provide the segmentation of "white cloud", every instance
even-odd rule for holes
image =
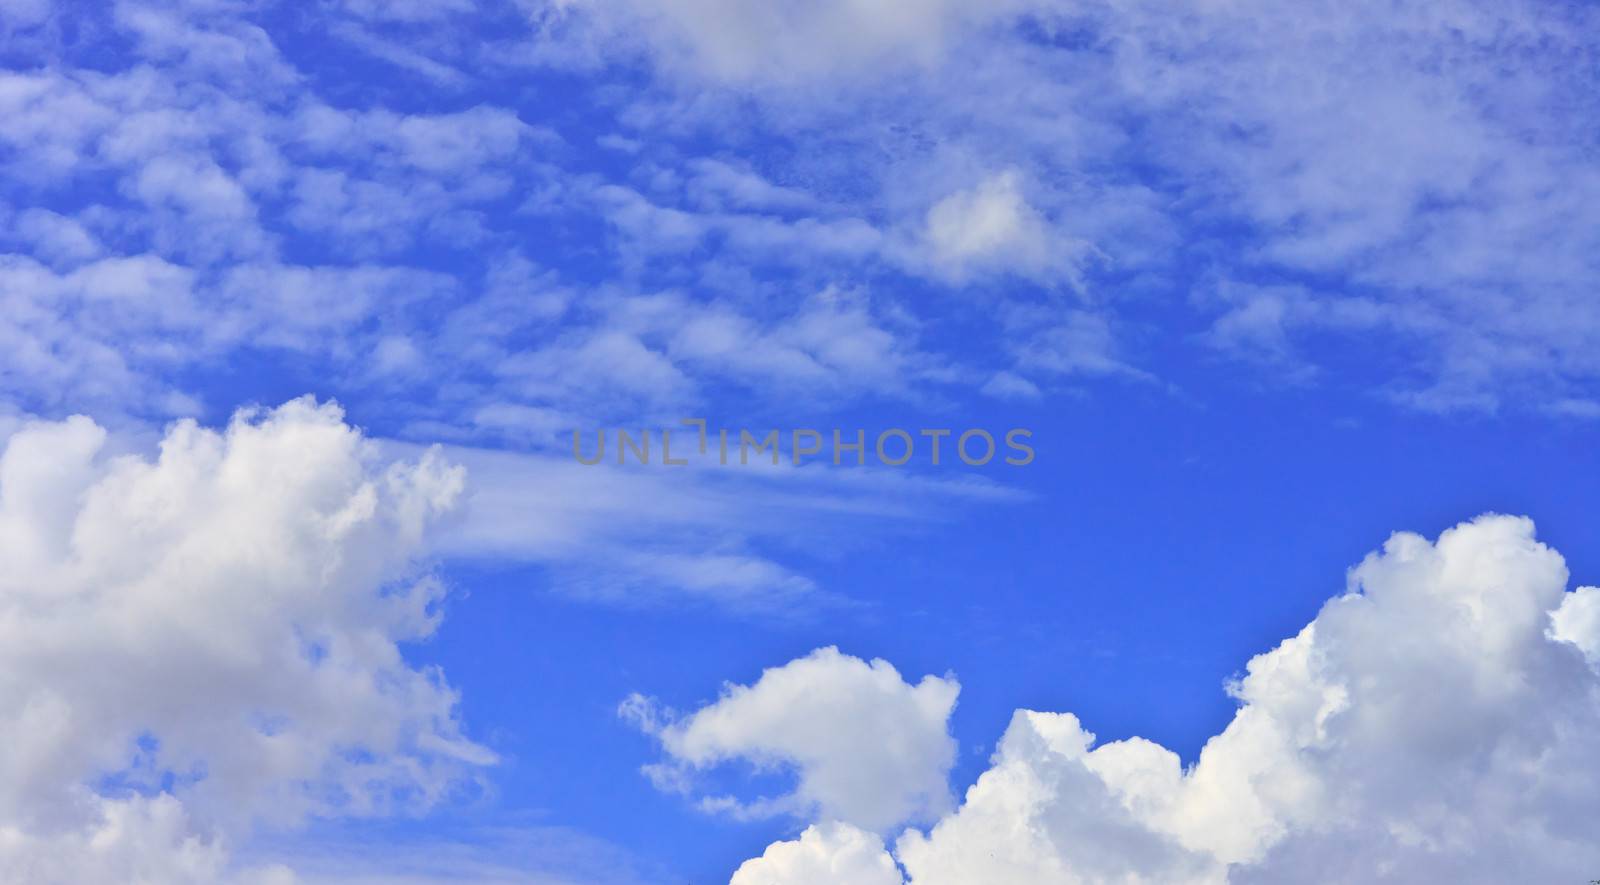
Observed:
[[[1297,340],[1315,333],[1372,331],[1383,328],[1414,324],[1375,298],[1348,295],[1328,297],[1299,285],[1254,285],[1224,278],[1209,286],[1197,287],[1191,299],[1208,310],[1214,306],[1222,308],[1202,337],[1206,344],[1231,357],[1259,364],[1273,371],[1277,381],[1289,383],[1309,382],[1321,372],[1303,356]]]
[[[1552,627],[1551,632],[1552,637],[1572,644],[1581,650],[1592,665],[1600,669],[1600,587],[1582,587],[1564,599],[1562,605],[1551,614]]]
[[[937,824],[927,836],[912,830],[901,838],[896,848],[914,883],[972,885],[983,882],[1083,883],[1140,882],[1187,885],[1221,881],[1211,858],[1189,851],[1142,820],[1144,795],[1172,788],[1182,777],[1177,757],[1155,745],[1135,739],[1089,751],[1093,739],[1072,715],[1017,711],[988,769],[968,792],[960,811]]]
[[[53,400],[70,397],[85,405],[141,394],[148,368],[179,362],[180,342],[188,344],[190,353],[203,352],[205,333],[193,308],[193,273],[155,256],[102,258],[61,274],[24,256],[4,255],[0,257],[0,339],[7,353],[6,368],[14,386]]]
[[[1572,419],[1583,420],[1589,420],[1600,419],[1600,402],[1592,399],[1576,398],[1565,398],[1550,403],[1546,408],[1547,413]]]
[[[674,356],[728,379],[737,379],[756,390],[778,388],[819,398],[841,391],[865,391],[884,397],[907,392],[917,379],[931,372],[930,357],[917,351],[908,330],[898,327],[862,293],[829,288],[803,299],[792,312],[761,325],[721,305],[678,304],[667,349]]]
[[[214,361],[244,346],[288,347],[341,361],[362,346],[337,336],[317,338],[313,331],[379,320],[405,326],[404,308],[440,288],[425,271],[369,261],[424,239],[449,248],[475,247],[486,235],[481,205],[505,195],[524,168],[518,154],[529,142],[550,136],[504,109],[478,106],[437,114],[334,108],[303,92],[292,98],[254,66],[282,64],[266,32],[211,4],[160,11],[123,2],[108,20],[80,22],[85,31],[135,34],[157,66],[130,58],[122,68],[88,70],[64,58],[30,73],[0,72],[0,108],[10,121],[0,139],[9,156],[1,172],[10,198],[51,207],[18,211],[5,239],[23,254],[4,257],[0,294],[8,303],[0,334],[16,357],[6,369],[7,391],[36,407],[68,401],[75,407],[149,415],[183,394],[170,388],[171,368]],[[79,308],[102,293],[100,284],[159,269],[148,298],[119,300],[116,310]],[[316,238],[338,265],[281,261],[280,248],[293,237]],[[225,87],[232,76],[252,78],[251,89]],[[237,54],[241,70],[219,72]]]
[[[103,106],[70,80],[47,73],[26,74],[7,71],[0,74],[0,109],[8,121],[0,141],[16,152],[18,164],[39,182],[64,177],[74,171],[86,146],[96,133],[114,121],[114,110]]]
[[[1288,365],[1302,381],[1320,376],[1284,333],[1360,336],[1408,351],[1404,369],[1385,380],[1393,401],[1436,411],[1491,410],[1505,403],[1583,401],[1600,371],[1592,341],[1600,325],[1591,297],[1600,188],[1578,109],[1595,103],[1579,72],[1598,23],[1591,8],[1452,0],[1414,11],[1379,2],[1323,4],[1129,2],[1068,5],[1041,0],[947,17],[932,4],[918,11],[928,32],[902,28],[895,44],[878,44],[852,15],[886,15],[877,7],[817,3],[802,10],[755,2],[713,19],[700,4],[560,3],[574,17],[607,25],[569,38],[652,45],[668,73],[629,112],[654,130],[708,126],[732,141],[751,131],[786,147],[782,160],[750,172],[795,178],[796,156],[813,180],[827,180],[833,164],[850,165],[850,211],[895,234],[903,267],[966,285],[1008,273],[1067,282],[1108,300],[1160,291],[1182,300],[1212,273],[1306,287],[1306,299],[1229,305],[1209,341],[1237,345],[1277,378]],[[924,66],[910,77],[891,60],[913,56]],[[791,37],[813,58],[784,60]],[[857,58],[860,42],[878,47]],[[712,93],[706,78],[730,88]]]
[[[839,470],[760,461],[741,467],[735,450],[727,467],[719,465],[714,434],[705,458],[696,457],[696,428],[671,424],[674,458],[689,457],[691,465],[663,467],[660,432],[652,434],[653,468],[615,469],[616,436],[608,433],[608,466],[584,466],[571,457],[571,423],[555,440],[561,454],[523,454],[462,446],[444,449],[449,460],[464,465],[474,479],[463,497],[459,518],[436,534],[439,555],[495,561],[536,562],[551,568],[555,589],[573,596],[627,606],[699,604],[738,614],[796,618],[872,604],[818,588],[810,579],[771,557],[777,549],[799,554],[825,550],[836,552],[855,538],[912,530],[981,503],[1002,504],[1018,500],[1018,491],[970,476],[942,478],[868,467]],[[385,450],[415,456],[421,447],[390,442]],[[585,429],[581,443],[586,456],[595,451],[594,430]]]
[[[909,4],[598,0],[529,5],[556,36],[599,41],[611,61],[622,44],[643,46],[690,82],[669,76],[628,90],[599,70],[594,84],[622,102],[592,104],[595,121],[637,143],[628,168],[606,175],[563,152],[564,143],[523,109],[481,105],[455,89],[405,105],[438,110],[403,114],[382,101],[423,81],[318,95],[328,81],[315,59],[288,60],[275,45],[297,33],[248,4],[118,5],[52,12],[87,38],[78,45],[18,41],[31,73],[0,73],[7,201],[52,208],[14,214],[22,256],[62,273],[87,260],[150,256],[194,273],[201,303],[220,297],[208,285],[241,265],[280,266],[307,250],[306,265],[395,254],[422,243],[462,253],[462,292],[505,253],[493,246],[528,240],[531,229],[503,203],[513,193],[548,211],[555,235],[606,223],[612,233],[582,265],[611,290],[718,289],[784,313],[828,286],[890,294],[904,272],[1019,299],[1012,278],[1077,289],[1121,336],[1123,294],[1172,296],[1214,321],[1204,341],[1253,358],[1277,377],[1322,378],[1296,344],[1312,334],[1358,336],[1407,347],[1407,369],[1384,387],[1397,402],[1432,410],[1491,409],[1509,401],[1560,414],[1585,412],[1597,362],[1593,209],[1600,199],[1580,120],[1592,93],[1574,78],[1595,23],[1591,12],[1450,0],[1423,14],[1363,1],[1350,8],[1262,3],[966,4],[927,0]],[[519,44],[484,40],[466,3],[347,4],[304,24],[337,32],[356,16],[420,33],[468,79],[514,84]],[[162,331],[121,329],[115,342],[89,335],[112,388],[145,380],[146,406],[172,397],[130,351],[159,347]],[[7,379],[33,405],[70,391],[61,376],[28,368]],[[1234,295],[1182,297],[1218,278],[1274,281]],[[362,301],[364,320],[423,330],[430,324]],[[1194,337],[1188,315],[1164,318],[1145,334]],[[21,336],[18,351],[49,363],[54,340]],[[436,62],[387,55],[453,81]],[[1127,375],[1101,359],[1072,368]],[[241,338],[203,354],[211,361],[233,353]],[[460,429],[482,400],[448,417]],[[902,299],[907,314],[927,317],[928,306]]]
[[[798,6],[774,0],[672,0],[648,4],[635,0],[597,0],[593,2],[554,1],[533,6],[547,24],[576,25],[598,49],[616,44],[645,46],[666,68],[698,78],[708,78],[744,86],[799,85],[818,80],[832,80],[885,67],[930,66],[938,62],[949,44],[966,38],[970,31],[1005,17],[1022,4],[1005,1],[976,5],[944,0],[910,0],[900,3],[883,3],[872,0],[827,0]]]
[[[512,110],[478,105],[463,111],[439,114],[400,114],[381,108],[368,111],[346,111],[318,103],[304,105],[296,116],[294,134],[302,144],[319,153],[338,157],[355,156],[365,162],[406,167],[446,178],[471,177],[490,164],[509,162],[526,140],[554,138],[552,133],[525,125]]]
[[[496,394],[556,406],[568,413],[621,419],[645,413],[682,415],[703,403],[709,385],[730,385],[762,393],[802,397],[811,404],[862,396],[910,398],[922,382],[950,377],[938,358],[918,348],[915,325],[889,304],[865,292],[829,287],[775,308],[724,298],[700,299],[677,291],[652,294],[596,293],[567,313],[565,325],[538,346],[509,346],[517,323],[530,326],[540,318],[528,307],[459,350],[452,349],[462,338],[453,333],[434,342],[440,361],[482,354],[485,367],[500,377]],[[478,312],[478,304],[461,307],[464,319]]]
[[[960,688],[954,680],[928,675],[913,686],[884,660],[864,661],[825,647],[779,668],[769,669],[751,686],[728,685],[720,699],[684,718],[664,721],[652,703],[635,694],[622,709],[659,740],[670,761],[651,770],[658,784],[679,785],[692,778],[693,771],[740,759],[760,767],[793,770],[797,780],[793,793],[746,802],[728,796],[701,799],[702,807],[755,816],[788,814],[840,821],[879,832],[911,819],[923,820],[946,810],[950,800],[946,779],[957,749],[946,728]]]
[[[251,262],[235,264],[217,278],[148,253],[139,255],[101,257],[62,273],[24,256],[0,254],[0,340],[8,349],[8,381],[23,395],[40,398],[46,405],[161,413],[161,403],[174,401],[172,385],[161,376],[232,352],[246,343],[311,353],[345,364],[362,360],[384,337],[353,334],[376,313],[397,313],[450,291],[453,281],[442,275],[385,265],[309,266]]]
[[[444,89],[457,89],[467,84],[468,78],[461,71],[409,46],[403,42],[380,37],[373,29],[352,22],[333,25],[329,30],[333,35],[372,57],[419,76]],[[421,3],[416,8],[430,7],[434,10],[441,10],[441,4]],[[398,11],[398,4],[386,4]]]
[[[98,798],[86,802],[86,829],[40,837],[0,824],[0,874],[8,881],[64,885],[108,885],[133,882],[142,885],[251,885],[293,885],[293,875],[279,867],[229,871],[228,851],[222,840],[197,835],[181,803],[170,795],[115,800]]]
[[[188,9],[128,0],[119,0],[112,6],[112,17],[119,28],[134,39],[136,53],[148,59],[177,67],[188,72],[259,89],[287,85],[298,79],[298,75],[279,53],[272,39],[264,28],[239,18],[222,15],[194,15],[208,4],[194,4],[201,9]]]
[[[1120,377],[1143,381],[1154,381],[1154,376],[1130,363],[1124,353],[1125,347],[1116,331],[1114,314],[1079,309],[1055,310],[1026,307],[1013,310],[1006,323],[1014,329],[1012,344],[1018,370],[1031,374],[1048,373],[1064,376]]]
[[[878,836],[846,824],[830,823],[808,827],[797,840],[773,843],[761,857],[747,861],[733,874],[730,885],[889,885],[902,885],[901,873]]]
[[[942,198],[927,210],[924,233],[926,255],[919,257],[938,275],[962,283],[983,271],[1011,273],[1048,282],[1059,278],[1080,286],[1077,264],[1092,253],[1092,245],[1062,236],[1025,198],[1021,174],[1013,168],[987,177],[969,189],[958,191]]]
[[[1026,378],[1008,371],[994,373],[979,390],[986,395],[1002,399],[1019,400],[1036,400],[1042,395],[1038,386]]]
[[[430,526],[456,502],[464,474],[432,454],[410,463],[384,463],[333,406],[302,399],[268,412],[242,413],[220,433],[181,421],[167,432],[157,457],[103,455],[108,434],[86,418],[23,425],[0,454],[0,559],[0,707],[13,712],[0,727],[0,867],[7,880],[54,883],[215,881],[226,866],[226,841],[260,824],[296,824],[308,815],[378,814],[437,802],[493,754],[463,737],[454,713],[456,697],[437,672],[415,669],[403,660],[398,644],[430,635],[441,587],[413,564]]]
[[[649,864],[639,862],[627,848],[567,827],[496,823],[464,828],[435,818],[425,832],[410,834],[403,841],[363,838],[358,827],[322,827],[294,838],[286,845],[256,848],[250,856],[276,860],[265,868],[292,869],[293,878],[282,885],[659,885],[663,880]],[[248,885],[279,885],[270,881]]]
[[[728,208],[781,211],[801,211],[816,208],[816,200],[804,191],[775,184],[749,169],[719,160],[703,158],[688,163],[692,176],[686,186],[687,193],[694,202],[713,209]]]
[[[47,210],[33,208],[21,212],[16,220],[15,234],[20,238],[29,241],[37,255],[58,265],[72,265],[94,258],[101,252],[101,246],[96,237],[77,221]]]
[[[778,187],[745,173],[701,160],[690,163],[690,179],[679,202],[672,193],[648,195],[630,187],[607,183],[584,191],[586,207],[598,211],[620,236],[618,248],[631,263],[664,258],[677,262],[714,242],[743,261],[770,261],[802,269],[811,260],[861,262],[876,257],[886,244],[883,234],[866,220],[819,206],[809,213],[795,210],[815,201],[803,192]],[[663,173],[675,179],[677,171]]]
[[[1566,592],[1567,573],[1560,555],[1535,540],[1530,520],[1487,515],[1446,531],[1434,542],[1401,532],[1350,572],[1350,592],[1331,601],[1300,634],[1250,661],[1245,675],[1228,689],[1242,704],[1226,730],[1209,740],[1191,767],[1160,745],[1137,738],[1100,744],[1071,715],[1018,710],[992,761],[958,809],[925,832],[910,829],[897,842],[895,852],[912,885],[1024,881],[1046,883],[1444,882],[1583,881],[1600,868],[1600,853],[1587,823],[1600,815],[1600,770],[1591,748],[1600,728],[1600,669],[1590,668],[1600,641],[1600,589]],[[797,852],[797,843],[780,843],[768,853],[779,858]],[[812,838],[809,850],[822,852],[827,842]]]
[[[476,4],[475,0],[342,0],[341,7],[358,17],[382,21],[399,21],[413,23],[431,23],[440,19],[473,11]]]
[[[773,560],[749,553],[713,549],[707,550],[615,551],[607,563],[593,563],[569,569],[565,590],[592,599],[627,605],[653,602],[660,594],[654,587],[665,587],[675,604],[704,603],[731,612],[758,613],[769,617],[806,614],[816,609],[847,605],[841,597],[819,591],[812,580]]]
[[[51,12],[50,0],[4,0],[0,5],[0,25],[7,29],[32,27],[48,20]]]

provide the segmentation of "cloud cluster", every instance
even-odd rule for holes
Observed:
[[[852,174],[838,190],[893,243],[925,222],[930,250],[900,252],[904,269],[965,287],[986,288],[1009,276],[1078,283],[1107,300],[1159,292],[1216,327],[1204,342],[1252,362],[1270,341],[1274,376],[1300,383],[1329,380],[1315,354],[1321,341],[1359,335],[1423,345],[1404,371],[1373,379],[1394,402],[1429,410],[1493,410],[1527,392],[1543,404],[1591,402],[1600,367],[1584,344],[1600,322],[1585,296],[1596,271],[1592,215],[1600,183],[1592,168],[1593,135],[1573,126],[1571,108],[1595,108],[1582,74],[1600,22],[1593,10],[1538,3],[1453,0],[1416,11],[1382,3],[1064,3],[1036,0],[952,16],[923,7],[919,24],[882,40],[871,24],[900,14],[861,4],[742,4],[738,13],[706,19],[699,4],[559,4],[567,14],[600,24],[568,41],[599,40],[613,52],[645,42],[661,72],[656,92],[635,102],[630,121],[640,126],[682,125],[685,116],[743,143],[752,131],[785,149],[753,172],[829,184],[840,152],[851,155]],[[837,49],[790,63],[790,39]],[[915,76],[894,60],[905,46],[916,46]],[[1216,287],[1267,298],[1210,298]],[[851,49],[872,45],[872,65]],[[1292,304],[1269,294],[1300,291]]]
[[[0,88],[0,280],[0,398],[9,410],[57,417],[81,410],[112,426],[223,414],[238,401],[277,398],[290,383],[349,403],[390,436],[567,454],[572,428],[670,421],[706,411],[714,392],[785,397],[813,414],[866,396],[909,401],[964,374],[920,342],[920,320],[853,272],[889,252],[885,232],[847,207],[774,182],[733,159],[639,156],[637,168],[601,172],[535,109],[505,105],[506,91],[415,92],[381,77],[360,78],[299,50],[326,30],[416,28],[446,37],[471,18],[394,6],[385,22],[371,4],[324,5],[313,15],[277,16],[275,6],[122,3],[59,10],[21,29]],[[544,543],[548,535],[576,532],[528,509],[524,484],[516,517],[470,553],[561,561],[560,584],[615,601],[657,596],[663,587],[740,611],[789,612],[818,597],[807,578],[763,556],[748,517],[702,518],[715,505],[748,514],[748,500],[841,503],[852,512],[898,507],[828,488],[777,496],[695,473],[682,478],[576,479],[546,456],[496,474],[518,482],[552,481],[576,492],[556,510],[591,528],[594,514],[638,524],[627,505],[655,489],[705,506],[651,510],[656,524],[621,537],[597,529],[574,544]],[[451,60],[477,77],[526,78],[481,58]],[[788,269],[769,280],[750,265],[771,260]],[[708,251],[727,255],[706,266],[683,256]],[[440,48],[411,31],[413,52]]]
[[[719,700],[681,719],[659,711],[651,701],[635,694],[622,707],[623,714],[657,737],[671,761],[646,770],[660,786],[691,790],[694,771],[741,759],[759,768],[791,770],[798,780],[792,793],[746,803],[727,797],[703,797],[701,807],[755,816],[784,813],[827,820],[845,820],[870,829],[886,829],[909,819],[928,820],[944,812],[951,802],[946,781],[957,748],[946,727],[960,687],[953,679],[927,676],[913,686],[884,660],[864,661],[827,647],[777,668],[767,670],[752,686],[728,685]],[[845,836],[843,851],[851,851],[859,841]],[[808,840],[803,855],[818,854]]]
[[[893,844],[905,881],[919,885],[972,885],[990,882],[1090,883],[1431,882],[1584,881],[1600,869],[1600,852],[1588,822],[1600,815],[1600,769],[1592,750],[1600,728],[1599,589],[1569,591],[1561,555],[1536,541],[1530,520],[1487,515],[1446,531],[1434,543],[1410,533],[1397,534],[1350,572],[1348,593],[1330,601],[1302,632],[1255,658],[1228,690],[1241,704],[1232,722],[1187,766],[1170,750],[1140,738],[1098,744],[1072,714],[1017,711],[991,762],[957,809],[926,830],[908,830]],[[739,873],[800,882],[787,870],[851,870],[835,882],[880,883],[891,856],[870,831],[883,825],[836,813],[794,842],[779,842]],[[723,719],[735,710],[711,707]]]
[[[335,407],[302,398],[270,411],[242,412],[221,432],[180,421],[167,432],[156,457],[107,454],[107,432],[85,418],[26,424],[9,438],[0,463],[0,706],[9,712],[0,728],[0,879],[34,882],[217,882],[227,870],[227,841],[259,825],[293,825],[310,816],[368,815],[429,806],[495,757],[462,735],[455,713],[456,696],[437,672],[408,664],[400,644],[428,636],[437,626],[440,585],[416,567],[426,534],[462,493],[464,473],[436,455],[386,464]]]
[[[40,409],[91,408],[143,415],[189,415],[200,409],[179,380],[192,366],[211,365],[252,346],[309,354],[346,366],[364,361],[409,309],[454,290],[454,282],[415,266],[392,263],[392,253],[427,237],[459,244],[476,242],[476,206],[496,198],[508,185],[483,167],[507,162],[533,134],[509,112],[484,108],[435,115],[339,110],[310,98],[294,102],[262,81],[253,92],[227,89],[215,64],[243,77],[252,66],[280,69],[286,64],[271,42],[221,35],[181,18],[122,3],[109,27],[162,38],[177,47],[221,46],[213,65],[140,48],[161,58],[108,73],[58,65],[46,70],[0,72],[0,108],[14,122],[0,138],[5,205],[21,204],[0,240],[0,339],[8,345],[6,392]],[[299,238],[332,236],[338,246],[328,250],[296,248]]]
[[[749,371],[830,398],[931,388],[1033,395],[1092,377],[1129,379],[1162,373],[1158,359],[1242,358],[1291,383],[1353,383],[1415,408],[1491,410],[1516,401],[1569,418],[1596,415],[1594,277],[1592,133],[1569,122],[1594,101],[1576,75],[1600,23],[1591,10],[1450,0],[1422,13],[1381,4],[1123,3],[878,4],[607,0],[443,7],[325,4],[313,17],[200,3],[171,9],[125,0],[114,5],[18,16],[13,69],[0,75],[0,232],[0,338],[20,357],[0,383],[35,410],[90,405],[164,417],[214,407],[187,377],[244,353],[309,358],[347,401],[412,383],[405,421],[495,441],[513,434],[475,415],[500,403],[541,414],[603,413],[692,400]],[[822,292],[854,292],[868,309],[841,316],[872,341],[863,372],[815,358],[815,297]],[[1410,349],[1403,370],[1321,364],[1320,345],[1354,336]],[[296,50],[311,31],[359,48],[397,76],[350,83],[343,67]],[[639,335],[623,310],[586,310],[593,292],[601,303],[676,298],[684,334]],[[577,76],[596,96],[575,120],[506,100]],[[550,379],[599,366],[628,368],[592,405]],[[961,347],[925,354],[918,327],[969,310]],[[727,358],[722,341],[756,334],[786,352],[753,368]],[[982,293],[977,307],[902,293],[909,288]],[[1169,306],[1155,330],[1123,321],[1156,300]],[[1083,308],[1105,335],[1060,335]],[[470,347],[458,333],[475,328],[494,332]]]
[[[368,399],[384,424],[411,438],[550,446],[557,428],[704,405],[716,393],[759,391],[812,407],[954,387],[1031,398],[1078,378],[1157,379],[1126,334],[1125,304],[1170,304],[1144,338],[1179,337],[1307,383],[1322,377],[1309,345],[1345,335],[1406,346],[1406,370],[1357,380],[1419,409],[1490,409],[1518,399],[1571,418],[1598,415],[1594,137],[1589,61],[1600,17],[1551,3],[1448,0],[1415,10],[1383,2],[781,2],[708,0],[480,3],[118,3],[6,3],[0,21],[0,418],[89,408],[159,419],[225,408],[207,383],[250,397],[292,375]],[[83,418],[26,425],[0,459],[0,704],[17,714],[0,727],[0,872],[17,879],[96,881],[130,868],[151,881],[213,881],[228,874],[229,836],[256,823],[432,802],[490,755],[461,736],[441,678],[406,664],[396,644],[429,634],[438,588],[411,570],[427,525],[462,498],[459,474],[433,455],[386,467],[330,407],[303,402],[237,419],[222,433],[176,424],[156,460],[111,456],[101,430]],[[1571,823],[1593,815],[1594,773],[1577,748],[1595,730],[1592,668],[1600,657],[1600,594],[1565,591],[1557,562],[1516,520],[1482,520],[1429,544],[1405,535],[1354,573],[1361,592],[1332,602],[1308,631],[1258,659],[1236,687],[1241,714],[1191,768],[1145,741],[1100,745],[1067,714],[1020,713],[964,807],[894,845],[911,878],[1278,880],[1359,855],[1399,878],[1563,875],[1594,860]],[[945,814],[953,679],[907,684],[886,664],[831,654],[802,659],[684,719],[645,716],[670,759],[656,774],[674,785],[730,760],[794,773],[795,791],[766,801],[709,800],[718,807],[824,818],[743,875],[878,881],[894,872],[878,831]],[[482,515],[448,550],[546,556],[579,573],[594,595],[631,598],[651,578],[730,604],[817,596],[808,580],[756,552],[753,508],[856,514],[923,509],[863,477],[786,493],[816,475],[790,470],[739,486],[700,474],[625,481],[477,451],[499,480],[466,503]],[[544,480],[568,494],[533,520],[525,489]],[[819,728],[842,702],[870,732]],[[559,114],[541,101],[560,89],[578,97]],[[932,321],[955,322],[959,335],[921,334]],[[887,734],[894,752],[861,753]]]
[[[914,328],[890,301],[825,273],[769,286],[747,298],[729,294],[750,287],[749,263],[772,260],[795,270],[821,258],[859,266],[885,253],[885,236],[875,225],[735,165],[705,157],[687,158],[648,183],[587,173],[561,135],[508,107],[453,97],[441,112],[390,110],[381,84],[368,84],[378,96],[327,97],[278,42],[294,37],[205,6],[163,10],[128,0],[103,11],[64,11],[56,18],[105,39],[124,38],[106,67],[90,65],[46,36],[18,48],[36,64],[0,72],[0,109],[10,121],[0,146],[0,341],[10,353],[0,389],[32,410],[54,414],[73,408],[159,419],[222,409],[195,376],[242,358],[315,366],[326,391],[350,400],[405,388],[408,408],[385,415],[423,437],[451,436],[546,445],[549,436],[524,418],[636,417],[640,408],[684,408],[725,380],[823,390],[823,399],[873,391],[894,396],[937,376],[944,360],[918,351]],[[720,281],[661,271],[707,245],[734,254]],[[577,281],[525,256],[535,250],[547,262],[599,248],[605,252],[600,273]],[[599,241],[549,239],[552,231],[599,224],[612,233]],[[772,354],[755,359],[731,344],[759,336]]]
[[[845,824],[829,823],[809,826],[797,840],[773,843],[761,857],[746,861],[732,876],[730,885],[812,885],[825,882],[831,885],[901,885],[903,878],[892,858],[884,851],[881,840],[871,834]]]

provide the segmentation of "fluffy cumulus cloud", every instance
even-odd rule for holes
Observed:
[[[1562,605],[1552,616],[1552,638],[1568,642],[1581,649],[1593,666],[1600,667],[1600,588],[1584,587],[1565,599]]]
[[[952,193],[932,205],[926,214],[921,253],[910,265],[960,283],[988,273],[1015,273],[1048,283],[1059,277],[1078,282],[1077,263],[1093,250],[1089,244],[1067,238],[1027,202],[1019,173],[1014,168],[986,177],[971,188]]]
[[[762,856],[746,862],[733,875],[730,885],[814,885],[819,882],[834,885],[899,885],[903,881],[899,869],[884,850],[881,838],[844,823],[834,822],[808,827],[797,840],[773,843]]]
[[[1099,744],[1072,714],[1018,710],[988,769],[969,790],[961,807],[926,830],[907,830],[894,844],[894,858],[863,832],[810,830],[797,841],[777,843],[751,865],[781,882],[788,869],[877,868],[896,859],[915,885],[970,885],[993,882],[1087,883],[1430,882],[1586,881],[1600,871],[1600,853],[1590,822],[1600,817],[1600,768],[1592,751],[1600,726],[1600,621],[1597,588],[1568,591],[1564,559],[1537,540],[1527,519],[1489,515],[1446,531],[1435,541],[1401,532],[1349,572],[1349,592],[1330,601],[1302,632],[1253,659],[1228,690],[1241,704],[1231,724],[1208,742],[1190,767],[1164,747],[1138,738]]]
[[[657,710],[650,701],[636,695],[623,705],[623,712],[658,738],[670,761],[646,770],[662,785],[691,788],[694,771],[739,759],[761,768],[789,769],[798,781],[790,794],[747,802],[728,797],[706,797],[700,801],[705,808],[751,815],[782,813],[848,823],[871,830],[884,830],[911,819],[928,819],[945,811],[951,802],[946,780],[957,748],[946,727],[960,688],[954,680],[930,675],[911,685],[885,660],[865,661],[826,647],[781,667],[768,670],[751,686],[729,685],[720,699],[682,719]],[[834,831],[814,835],[811,841],[857,851],[856,840]],[[771,864],[799,863],[822,850],[813,846],[800,854],[780,851]]]
[[[463,736],[455,714],[456,697],[439,673],[409,665],[399,646],[434,631],[441,587],[416,565],[429,527],[452,508],[465,483],[463,472],[431,454],[410,462],[383,462],[335,407],[302,398],[274,410],[242,412],[220,432],[182,421],[168,430],[155,457],[108,452],[108,433],[85,417],[25,424],[9,438],[0,463],[0,703],[8,713],[0,727],[0,879],[44,883],[213,883],[230,874],[227,846],[257,826],[294,825],[311,816],[369,815],[432,805],[495,757]]]

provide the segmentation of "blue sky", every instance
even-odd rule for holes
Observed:
[[[1325,869],[1359,882],[1600,876],[1600,847],[1570,824],[1599,809],[1593,736],[1600,705],[1600,538],[1596,538],[1600,225],[1593,11],[1555,3],[1326,4],[597,0],[78,3],[0,0],[0,557],[0,702],[18,763],[0,768],[1,871],[22,881],[636,883],[1312,882]],[[671,428],[687,417],[725,428],[1031,430],[1031,464],[865,466],[577,465],[571,433]]]

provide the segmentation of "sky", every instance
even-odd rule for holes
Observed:
[[[1587,881],[1600,876],[1600,456],[1600,11],[1556,2],[901,0],[192,0],[94,3],[0,0],[0,743],[0,881],[84,885],[500,885],[908,885]],[[996,457],[969,464],[955,446],[967,430],[993,437]],[[651,457],[618,459],[619,431],[652,438]],[[739,453],[739,435],[776,431],[779,453]]]

